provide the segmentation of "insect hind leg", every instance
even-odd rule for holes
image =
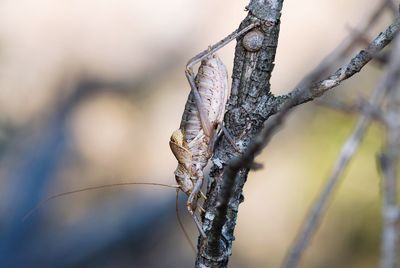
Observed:
[[[195,82],[195,77],[192,68],[188,67],[187,66],[187,71],[186,69],[185,74],[187,78],[191,88],[194,95],[194,99],[196,104],[197,109],[199,113],[202,128],[206,136],[210,136],[211,135],[212,127],[207,115],[206,110]]]
[[[194,65],[200,62],[200,61],[213,54],[220,49],[238,37],[254,28],[255,27],[259,26],[261,22],[259,21],[251,24],[239,31],[238,29],[233,32],[227,36],[223,39],[211,46],[207,49],[201,52],[188,61],[186,68],[187,70],[191,69]]]
[[[195,223],[200,233],[203,238],[206,238],[206,235],[203,230],[201,222],[197,216],[195,212],[196,211],[198,194],[199,194],[203,183],[203,177],[201,173],[201,171],[194,186],[191,193],[190,194],[187,201],[187,208]]]

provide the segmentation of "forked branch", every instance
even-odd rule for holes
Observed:
[[[199,251],[195,267],[226,267],[231,250],[234,229],[239,205],[242,199],[242,189],[255,156],[266,146],[276,131],[283,123],[294,106],[313,100],[352,76],[358,72],[388,44],[389,44],[399,30],[400,24],[398,19],[370,43],[368,47],[356,54],[351,61],[321,80],[323,73],[320,69],[316,70],[287,95],[275,97],[271,94],[269,81],[271,76],[279,32],[279,19],[283,1],[265,1],[260,0],[249,3],[249,14],[238,29],[245,27],[256,19],[264,20],[268,17],[269,26],[262,29],[265,39],[263,46],[259,52],[251,54],[245,50],[239,38],[236,48],[233,74],[232,91],[224,121],[226,127],[243,149],[241,153],[236,152],[223,137],[214,151],[213,164],[211,175],[211,186],[207,194],[208,199],[205,205],[206,212],[203,221],[203,226],[208,238],[199,240]],[[369,122],[370,114],[367,119],[360,123],[355,139],[359,139]],[[278,113],[275,117],[268,119],[271,115]]]

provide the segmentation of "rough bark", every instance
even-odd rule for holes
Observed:
[[[243,200],[243,188],[250,168],[255,167],[254,158],[263,149],[277,129],[283,124],[284,120],[294,106],[313,100],[357,73],[387,45],[394,38],[400,27],[398,18],[366,48],[358,53],[352,60],[341,68],[333,72],[324,68],[318,68],[308,76],[294,89],[287,95],[276,97],[270,92],[270,80],[278,41],[280,18],[283,0],[252,0],[248,7],[249,14],[241,23],[239,30],[257,21],[261,21],[261,26],[256,29],[264,35],[262,46],[258,51],[248,51],[242,44],[242,37],[238,38],[235,55],[231,96],[228,103],[224,121],[225,126],[240,148],[240,152],[223,136],[216,146],[212,160],[213,164],[210,175],[210,182],[207,194],[208,198],[204,205],[206,211],[203,216],[203,228],[207,236],[206,239],[199,238],[196,267],[227,267],[228,262],[231,251],[239,205]],[[263,129],[268,118],[275,113],[279,114],[267,121],[268,125]]]
[[[238,143],[241,150],[245,150],[250,143],[261,130],[265,121],[274,111],[273,106],[274,98],[270,91],[270,82],[278,41],[280,18],[283,0],[274,0],[264,1],[251,1],[248,7],[249,13],[238,28],[242,29],[253,22],[261,20],[262,24],[258,29],[263,33],[264,39],[261,48],[255,52],[247,51],[242,44],[242,37],[238,39],[235,51],[232,91],[228,104],[224,122],[225,126],[232,136]],[[247,177],[250,168],[242,168],[235,180],[225,181],[228,185],[224,185],[223,175],[224,168],[238,153],[223,136],[215,149],[212,161],[213,165],[211,169],[209,190],[207,194],[208,199],[205,205],[206,212],[203,219],[203,227],[207,235],[207,240],[199,240],[199,252],[196,263],[196,267],[226,267],[231,253],[232,243],[234,239],[234,232],[239,204],[243,200],[242,189]],[[229,200],[227,203],[222,200]]]

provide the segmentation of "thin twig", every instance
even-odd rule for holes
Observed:
[[[225,172],[230,175],[225,175],[224,181],[228,180],[232,180],[237,173],[236,165],[240,165],[242,167],[249,167],[254,158],[254,156],[261,152],[262,148],[268,143],[271,138],[273,133],[280,127],[283,122],[285,117],[290,113],[292,107],[317,97],[321,95],[328,90],[337,86],[342,82],[361,70],[368,62],[392,40],[400,28],[400,20],[398,19],[393,23],[387,29],[376,38],[372,42],[366,49],[359,52],[356,56],[352,58],[350,62],[339,69],[334,74],[312,86],[307,88],[305,83],[302,88],[297,88],[284,97],[285,101],[279,103],[278,109],[279,113],[269,121],[269,123],[260,135],[258,136],[241,157],[235,159],[229,167],[233,173]]]
[[[319,196],[312,206],[298,235],[288,254],[283,267],[288,268],[293,268],[298,266],[301,257],[304,251],[307,247],[313,235],[317,229],[324,213],[332,196],[340,178],[357,150],[365,135],[368,126],[372,118],[371,114],[367,113],[363,113],[360,117],[355,127],[353,132],[344,144],[330,176],[327,181]],[[381,83],[375,90],[370,100],[371,106],[377,110],[385,95],[385,88],[383,83]]]
[[[355,129],[343,146],[341,152],[330,176],[325,186],[321,192],[318,199],[314,203],[304,223],[302,228],[289,253],[283,266],[286,268],[293,268],[298,266],[302,254],[308,245],[319,224],[337,185],[339,180],[351,159],[361,143],[371,119],[372,119],[371,114],[366,113],[361,115],[356,125]],[[376,88],[370,100],[373,109],[377,109],[384,99],[385,93],[389,83],[393,78],[393,74],[387,72]]]
[[[394,16],[398,16],[397,15],[399,11],[399,7],[397,3],[393,0],[382,0],[383,3],[384,1],[386,5],[390,10]]]
[[[381,33],[372,41],[368,47],[362,50],[345,65],[328,77],[316,83],[314,82],[319,77],[320,71],[316,70],[307,78],[308,84],[314,83],[310,88],[306,87],[307,83],[303,83],[287,95],[278,97],[278,104],[277,111],[284,111],[289,105],[290,107],[310,101],[322,95],[328,90],[338,86],[340,83],[356,74],[388,44],[390,43],[400,29],[400,20],[399,16],[385,31]]]
[[[387,6],[387,2],[381,2],[380,4],[362,25],[358,27],[353,29],[350,33],[349,37],[342,41],[342,43],[320,62],[313,71],[304,78],[301,81],[295,88],[309,87],[310,84],[318,81],[333,72],[334,68],[345,59],[355,46],[360,43],[363,45],[369,45],[365,37],[368,31],[373,25],[377,23],[378,19],[383,15],[384,11]]]
[[[379,160],[383,178],[382,211],[382,218],[383,226],[381,242],[381,259],[380,268],[391,268],[398,267],[398,259],[399,239],[397,223],[399,222],[399,207],[397,203],[397,167],[400,151],[400,89],[399,85],[400,79],[400,38],[396,38],[396,40],[388,70],[387,82],[388,102],[385,120],[387,126],[386,145],[382,154],[380,155]]]
[[[353,114],[368,114],[372,117],[370,118],[378,121],[384,121],[381,109],[372,106],[367,100],[361,99],[360,100],[350,104],[336,100],[330,100],[318,99],[314,101],[314,103],[319,106],[329,108],[333,110],[336,110],[344,113]]]

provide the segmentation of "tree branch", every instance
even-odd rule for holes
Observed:
[[[279,31],[279,19],[283,1],[267,1],[260,0],[249,3],[249,14],[240,25],[239,30],[258,19],[263,20],[267,18],[268,23],[262,24],[261,30],[265,36],[262,48],[255,53],[246,51],[239,38],[236,48],[233,74],[232,91],[224,121],[226,127],[237,142],[243,153],[238,153],[223,136],[216,148],[212,159],[213,163],[210,176],[211,183],[207,194],[208,198],[204,206],[206,211],[203,217],[203,228],[207,235],[207,239],[199,238],[199,251],[196,262],[196,267],[226,267],[234,238],[233,234],[239,205],[243,199],[242,190],[250,168],[253,164],[254,158],[264,147],[269,141],[275,132],[282,124],[292,107],[309,101],[321,95],[328,90],[337,86],[343,81],[358,72],[379,52],[392,40],[400,27],[398,19],[382,33],[364,50],[360,52],[346,65],[327,78],[317,83],[313,83],[321,74],[319,69],[313,73],[298,87],[286,96],[275,97],[271,94],[269,81],[273,69]],[[280,113],[268,121],[266,128],[261,132],[264,124],[270,116],[278,112]],[[273,11],[267,12],[270,7]]]
[[[372,118],[371,113],[366,113],[361,115],[357,123],[354,131],[342,147],[341,153],[325,186],[320,194],[319,198],[315,202],[312,207],[299,234],[290,251],[283,266],[287,268],[298,267],[299,262],[302,254],[308,245],[319,224],[329,202],[337,185],[339,179],[343,173],[349,162],[359,146],[365,134],[367,128]],[[390,41],[398,30],[399,26],[399,18],[383,33],[379,35],[366,49],[368,57],[362,56],[365,50],[361,51],[357,56],[352,59],[348,65],[339,69],[335,74],[340,74],[334,84],[343,81],[341,77],[345,79],[355,74],[346,70],[359,70],[380,50],[376,50],[378,47],[383,48],[379,43],[384,44],[388,41],[381,42],[383,37],[389,37]],[[373,110],[377,110],[384,99],[385,93],[392,75],[388,74],[381,81],[375,90],[370,102]],[[392,27],[395,26],[397,30],[392,34]],[[320,85],[324,83],[330,80],[325,80],[319,83]],[[353,66],[356,62],[360,66]],[[320,88],[322,93],[326,91]],[[350,65],[354,67],[349,68]],[[362,61],[359,60],[361,57]]]
[[[335,70],[334,68],[344,60],[356,45],[360,43],[364,45],[368,44],[365,37],[368,31],[373,25],[377,23],[378,19],[384,14],[384,10],[388,7],[388,3],[386,1],[382,1],[379,5],[369,17],[362,25],[351,31],[349,37],[345,39],[342,43],[320,62],[317,67],[300,82],[295,88],[309,87],[311,83],[317,82],[330,74]]]
[[[382,171],[383,181],[382,208],[383,228],[381,242],[381,268],[390,268],[397,267],[398,263],[398,248],[399,238],[397,225],[399,221],[400,214],[399,207],[397,203],[397,172],[396,167],[398,162],[400,149],[400,90],[399,86],[400,74],[400,38],[396,38],[391,59],[387,73],[386,82],[386,86],[388,93],[388,102],[385,117],[385,121],[387,126],[386,145],[384,150],[379,159],[380,166]]]
[[[356,56],[351,59],[351,61],[326,78],[318,82],[321,72],[321,70],[317,68],[307,78],[299,86],[286,95],[277,97],[278,101],[277,112],[284,110],[283,106],[287,105],[287,102],[291,101],[294,103],[290,106],[295,106],[312,100],[322,95],[328,90],[338,86],[340,83],[356,74],[388,44],[390,43],[400,29],[400,20],[398,16],[395,21],[383,32],[378,35],[370,44],[369,46],[359,52]]]
[[[367,129],[370,123],[373,118],[371,113],[362,113],[352,133],[342,147],[339,157],[337,159],[331,174],[326,183],[319,196],[313,204],[297,237],[288,254],[283,267],[288,268],[298,267],[302,255],[309,244],[318,227],[336,188],[340,178],[347,167],[350,161],[358,149],[365,135]],[[371,103],[372,109],[377,110],[382,102],[385,95],[386,78],[376,87],[369,101]]]
[[[256,29],[264,35],[262,46],[258,51],[247,51],[242,44],[242,38],[238,39],[236,44],[231,95],[228,103],[224,121],[225,126],[237,143],[238,147],[245,149],[260,131],[264,122],[273,112],[272,102],[274,98],[270,91],[270,86],[269,82],[273,68],[278,39],[281,11],[283,0],[252,0],[247,7],[249,13],[239,26],[239,30],[256,21],[262,21],[261,26]],[[223,136],[214,150],[213,165],[210,176],[211,183],[207,194],[208,198],[204,206],[206,210],[203,219],[203,228],[207,235],[207,240],[199,239],[199,251],[196,262],[196,267],[226,267],[231,253],[232,242],[234,238],[233,234],[239,205],[242,199],[242,188],[247,177],[249,168],[242,168],[235,181],[235,176],[230,180],[225,180],[226,174],[230,172],[224,168],[238,152],[232,146]]]
[[[348,103],[342,102],[335,100],[326,100],[318,99],[313,102],[319,106],[324,107],[341,112],[351,114],[369,114],[375,121],[379,121],[383,122],[384,120],[382,116],[382,110],[378,107],[373,107],[369,101],[362,98],[352,103]]]

